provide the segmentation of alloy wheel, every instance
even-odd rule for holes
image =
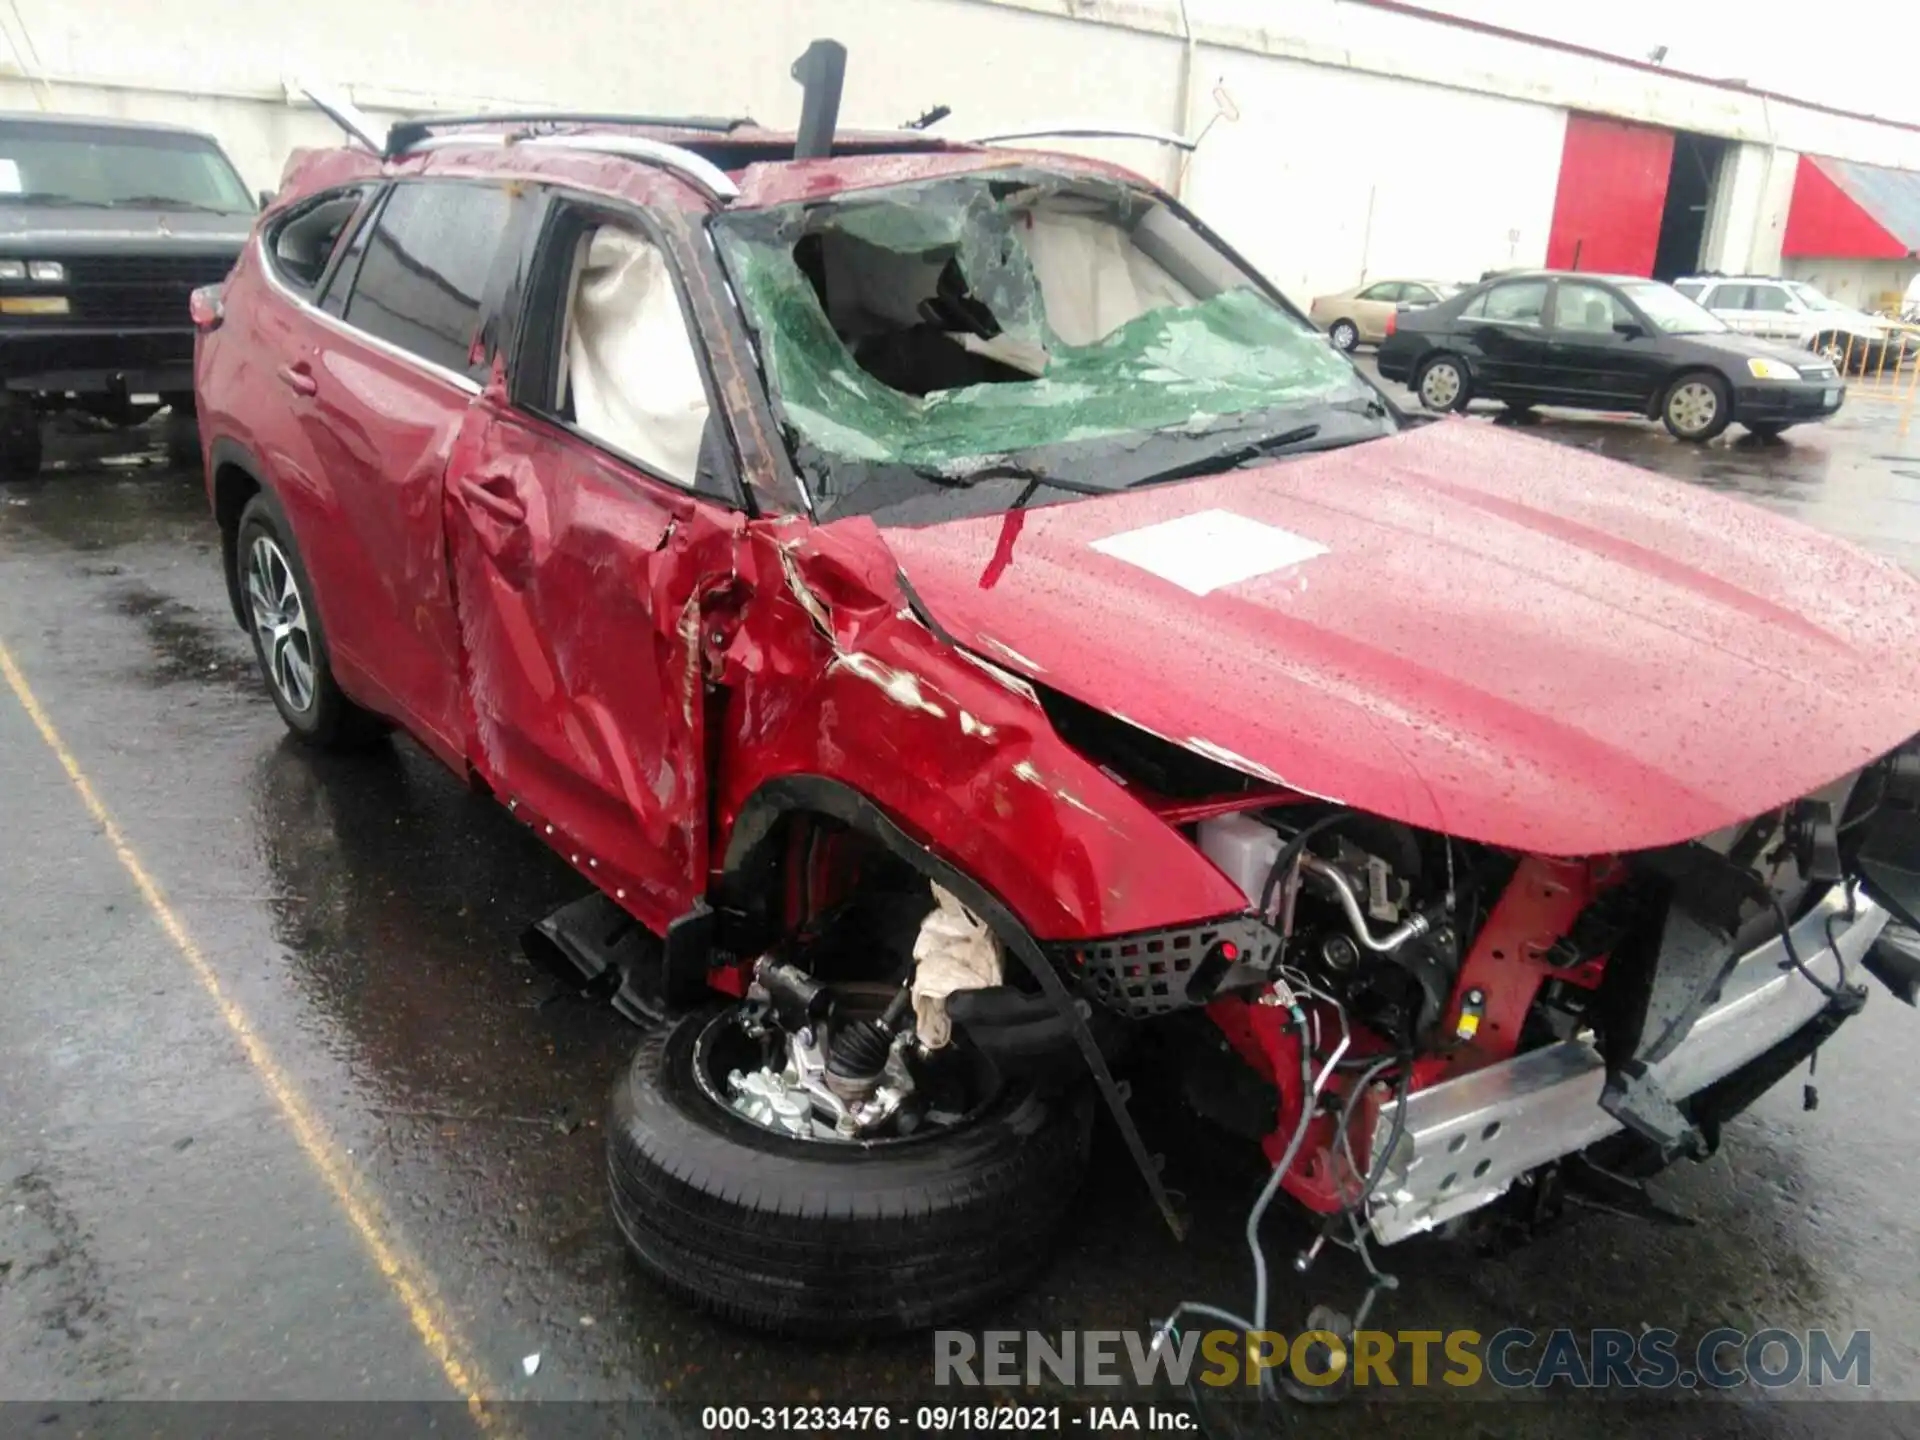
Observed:
[[[314,650],[305,604],[287,557],[271,537],[258,535],[250,550],[246,584],[253,624],[270,681],[287,707],[304,714],[314,703]]]

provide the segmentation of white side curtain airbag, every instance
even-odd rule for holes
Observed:
[[[625,453],[659,476],[687,485],[693,482],[709,406],[699,367],[664,256],[643,237],[604,225],[591,236],[577,281],[566,340],[566,393],[571,395],[575,422],[582,430]]]

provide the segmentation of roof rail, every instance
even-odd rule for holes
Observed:
[[[618,134],[557,134],[531,137],[515,142],[519,146],[567,149],[622,156],[655,164],[672,171],[689,181],[715,199],[725,202],[738,198],[739,190],[730,177],[713,163],[690,150],[648,137]]]
[[[393,123],[388,132],[384,155],[392,159],[410,149],[438,128],[473,125],[502,125],[590,124],[706,131],[722,134],[758,123],[749,117],[671,116],[557,112],[498,112],[474,115],[438,115],[418,117]]]

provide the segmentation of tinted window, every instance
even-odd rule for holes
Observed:
[[[293,212],[272,229],[268,247],[275,273],[291,287],[304,293],[314,290],[324,275],[328,264],[367,194],[361,188],[324,195]]]
[[[1699,300],[1705,284],[1699,281],[1679,281],[1674,284],[1674,288],[1680,293],[1690,299]]]
[[[1408,283],[1402,287],[1402,293],[1399,298],[1404,302],[1424,305],[1434,303],[1437,297],[1428,286]]]
[[[1749,299],[1753,287],[1745,285],[1731,285],[1723,284],[1713,288],[1704,303],[1712,310],[1744,310],[1750,308]]]
[[[1633,323],[1633,318],[1624,305],[1611,291],[1599,285],[1587,282],[1560,281],[1556,295],[1554,327],[1557,331],[1584,334],[1611,334],[1616,324]]]
[[[1653,281],[1631,281],[1622,283],[1619,288],[1629,302],[1638,306],[1643,316],[1662,332],[1669,334],[1686,334],[1724,332],[1729,327],[1714,315],[1673,288]]]
[[[1394,282],[1382,282],[1363,290],[1357,298],[1368,301],[1389,302],[1396,301],[1400,298],[1402,286]]]
[[[1756,311],[1769,312],[1785,312],[1788,307],[1789,297],[1783,287],[1764,285],[1750,286],[1750,298],[1746,308]]]
[[[1544,280],[1512,282],[1496,285],[1485,296],[1483,315],[1488,320],[1533,324],[1541,323],[1548,286]]]
[[[369,195],[359,214],[355,218],[345,239],[338,247],[340,253],[333,262],[319,301],[320,307],[329,314],[342,316],[369,240],[376,227],[370,213],[379,210],[381,195],[376,191]]]
[[[368,239],[344,318],[348,323],[450,371],[478,376],[485,368],[473,355],[487,278],[507,224],[511,201],[504,187],[480,183],[424,182],[397,185],[382,209]]]

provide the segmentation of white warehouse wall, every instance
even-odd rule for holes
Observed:
[[[1241,112],[1237,123],[1216,125],[1190,164],[1190,199],[1197,212],[1296,301],[1345,288],[1364,278],[1409,276],[1472,281],[1486,269],[1543,264],[1565,132],[1566,113],[1556,108],[1230,51],[1202,49],[1199,59],[1202,101],[1216,79],[1223,80]]]
[[[251,0],[169,0],[166,25],[155,25],[149,0],[9,0],[20,24],[0,24],[22,68],[42,70],[61,109],[71,109],[63,79],[151,92],[178,91],[252,99],[263,110],[282,106],[285,82],[307,78],[346,88],[363,108],[408,111],[513,107],[752,116],[766,123],[789,126],[799,118],[800,88],[788,77],[791,63],[815,37],[839,37],[852,51],[842,109],[843,123],[895,126],[939,102],[954,106],[954,133],[1085,116],[1166,127],[1178,106],[1180,46],[1170,38],[1026,13],[972,0],[709,0],[695,7],[669,0],[576,0],[563,7],[528,6],[523,0],[467,0],[457,8],[408,0],[336,0],[327,5],[263,7]],[[1128,158],[1166,173],[1164,151],[1134,146]],[[13,38],[23,24],[31,48]]]
[[[1719,269],[1775,269],[1797,150],[1920,169],[1920,130],[1881,125],[1631,65],[1421,19],[1346,0],[1187,0],[1188,33],[1178,0],[705,0],[582,0],[545,10],[517,0],[468,0],[457,9],[413,0],[336,0],[328,6],[260,6],[252,0],[170,0],[162,26],[147,0],[10,0],[0,11],[0,105],[182,121],[217,133],[255,187],[272,187],[292,145],[334,142],[332,126],[286,101],[286,81],[303,76],[343,87],[375,114],[510,107],[745,113],[782,126],[797,118],[800,97],[787,68],[812,38],[831,34],[852,50],[842,117],[850,124],[896,125],[936,102],[955,108],[941,130],[959,136],[1069,119],[1174,129],[1206,115],[1214,81],[1225,77],[1243,118],[1217,127],[1190,168],[1189,201],[1297,298],[1402,269],[1469,278],[1487,267],[1543,260],[1567,111],[1590,110],[1738,139],[1708,253]],[[1179,172],[1172,152],[1140,143],[1080,146],[1170,182]]]

